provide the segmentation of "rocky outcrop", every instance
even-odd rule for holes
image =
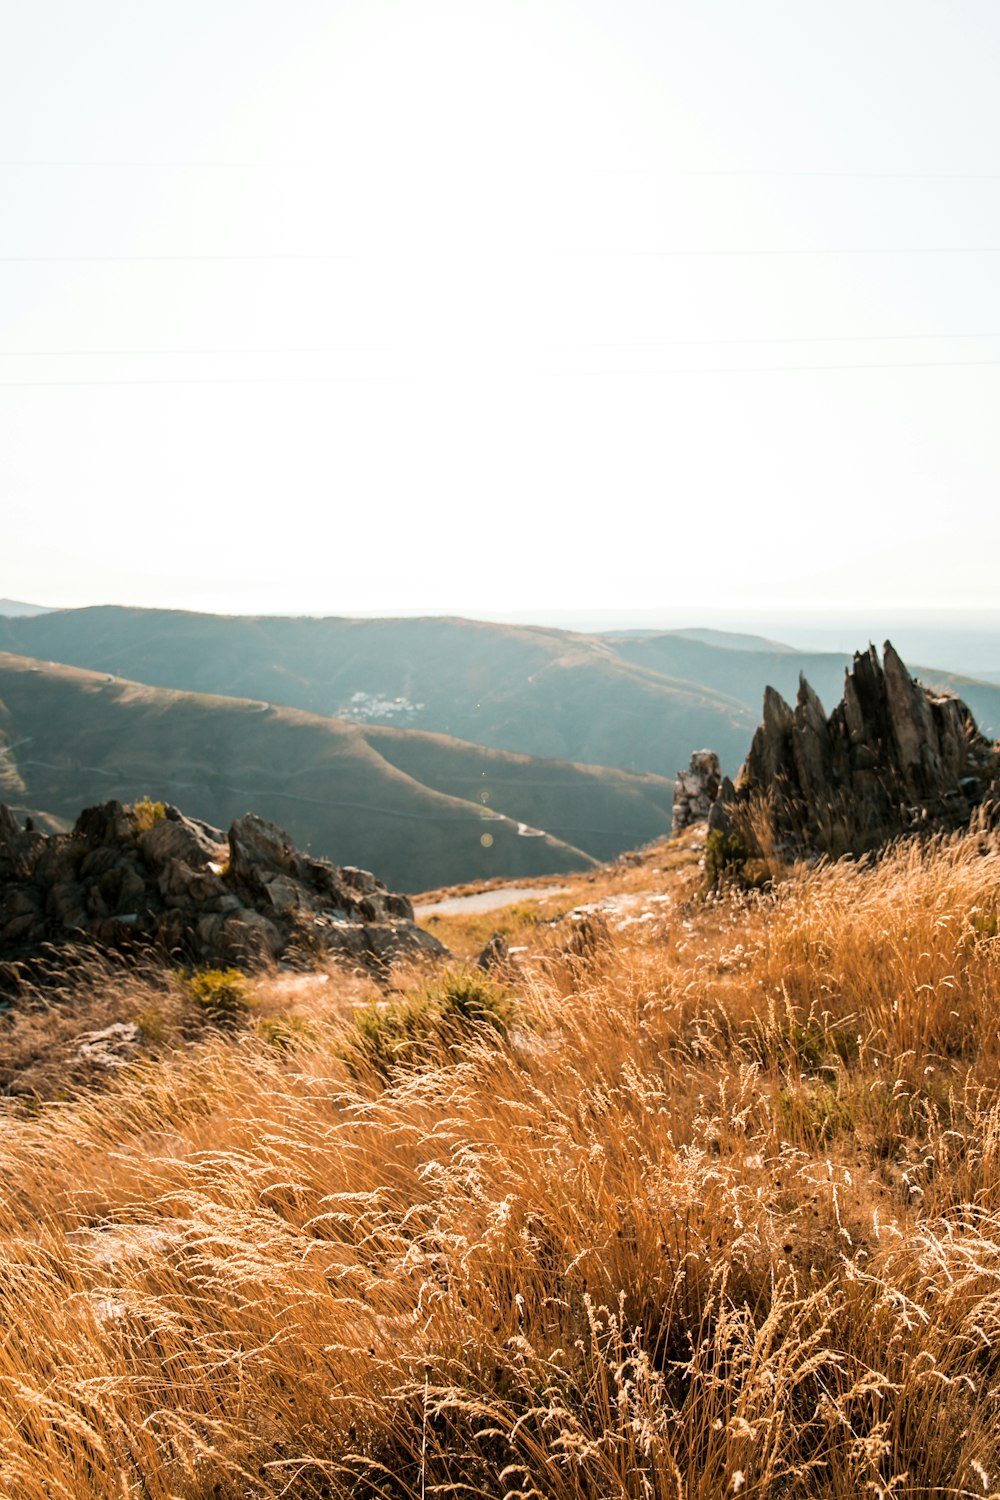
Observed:
[[[70,834],[48,835],[22,827],[8,809],[0,804],[0,962],[10,966],[48,950],[51,957],[67,947],[93,946],[104,950],[151,948],[189,964],[252,966],[278,960],[303,965],[332,954],[363,967],[381,968],[400,956],[444,952],[440,943],[415,925],[410,900],[389,891],[369,872],[310,858],[296,849],[284,830],[251,813],[236,820],[227,835],[168,806],[126,808],[114,801],[83,811]]]
[[[709,826],[725,832],[752,830],[754,815],[766,818],[770,835],[780,844],[834,854],[864,852],[906,832],[957,828],[967,822],[975,809],[996,799],[1000,788],[1000,745],[992,744],[979,731],[967,706],[953,694],[935,693],[913,678],[890,643],[886,642],[882,664],[874,647],[855,655],[852,669],[846,673],[843,699],[829,716],[807,681],[802,677],[794,709],[771,687],[766,688],[763,717],[735,786],[724,782],[710,814]]]
[[[502,932],[496,931],[490,937],[480,952],[476,961],[476,967],[490,977],[502,982],[511,982],[520,975],[520,968]]]
[[[719,792],[722,777],[719,759],[714,751],[703,749],[692,753],[689,768],[685,771],[678,771],[675,781],[672,824],[672,836],[677,836],[689,826],[707,818]]]

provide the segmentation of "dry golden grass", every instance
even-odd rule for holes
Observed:
[[[697,861],[704,845],[703,830],[690,830],[677,840],[649,845],[640,855],[627,855],[597,871],[531,883],[538,893],[536,898],[474,914],[444,915],[433,914],[422,920],[422,924],[460,958],[474,959],[494,932],[502,935],[509,944],[535,946],[540,938],[539,928],[555,921],[577,907],[599,899],[613,900],[664,888],[664,877],[676,877],[683,871],[688,878],[688,887],[691,892],[703,884]],[[462,886],[427,893],[416,898],[418,904],[512,884],[496,880],[482,886]]]
[[[428,974],[405,976],[365,1014],[399,1041],[393,1067],[368,1047],[352,1016],[371,988],[330,978],[295,989],[283,975],[260,982],[248,1022],[237,1031],[189,1030],[180,999],[167,1041],[60,1102],[11,1106],[0,1122],[0,1267],[5,1311],[0,1359],[0,1494],[26,1500],[487,1496],[585,1500],[1000,1495],[1000,845],[973,834],[858,864],[795,872],[773,896],[691,901],[691,875],[666,876],[651,921],[631,907],[592,954],[558,956],[559,930],[507,997],[506,1030],[439,1003],[418,1045],[392,1021],[419,1012]],[[649,867],[629,875],[634,893],[657,886]],[[137,988],[113,1013],[125,1019],[143,1000]]]

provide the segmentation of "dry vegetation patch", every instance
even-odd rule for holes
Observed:
[[[657,921],[606,921],[608,939],[569,953],[557,926],[533,939],[516,982],[501,985],[459,968],[444,976],[396,974],[391,991],[320,975],[303,985],[276,974],[253,985],[246,1014],[187,1034],[181,993],[175,1028],[153,1051],[58,1103],[10,1104],[0,1123],[0,1266],[6,1315],[0,1367],[0,1491],[23,1499],[383,1496],[624,1497],[993,1495],[1000,1492],[1000,937],[1000,851],[994,838],[972,834],[868,861],[800,871],[769,893],[696,900],[691,865],[661,879]],[[650,867],[620,871],[624,893],[650,890]]]

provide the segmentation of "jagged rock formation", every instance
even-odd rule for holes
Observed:
[[[689,768],[685,771],[678,771],[675,780],[672,821],[672,836],[676,836],[689,826],[707,818],[719,792],[721,781],[721,769],[718,756],[713,750],[703,749],[692,753]]]
[[[763,716],[736,784],[723,782],[709,818],[710,829],[752,831],[754,806],[766,818],[771,836],[780,843],[835,854],[869,850],[900,834],[923,829],[946,829],[960,827],[982,803],[994,800],[1000,791],[1000,747],[981,735],[967,706],[952,694],[936,694],[911,677],[892,645],[886,641],[882,665],[874,648],[854,656],[853,669],[845,674],[844,698],[828,717],[812,687],[801,677],[795,710],[770,686],[765,691]]]
[[[22,828],[6,806],[0,805],[0,964],[33,958],[45,947],[56,951],[69,945],[116,949],[154,948],[189,963],[255,965],[281,959],[302,964],[330,953],[366,967],[380,967],[405,954],[444,953],[440,942],[414,925],[411,901],[389,891],[369,872],[310,858],[297,850],[282,829],[250,813],[236,820],[226,835],[169,807],[136,812],[114,801],[84,810],[70,834],[50,835]]]

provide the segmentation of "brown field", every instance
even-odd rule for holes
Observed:
[[[499,986],[462,971],[401,975],[384,995],[360,979],[266,977],[214,1009],[174,980],[94,972],[81,995],[18,1012],[0,1033],[0,1221],[3,1330],[0,1357],[0,1493],[21,1500],[304,1500],[308,1497],[537,1497],[541,1500],[1000,1495],[1000,839],[974,832],[925,847],[902,846],[878,862],[789,871],[771,895],[703,900],[693,849],[668,846],[581,885],[580,899],[620,898],[590,948],[529,912],[498,913],[525,954],[520,975]],[[81,1037],[116,1023],[138,1028],[126,1066],[102,1067],[80,1050]],[[462,952],[461,921],[450,918],[448,939]]]

